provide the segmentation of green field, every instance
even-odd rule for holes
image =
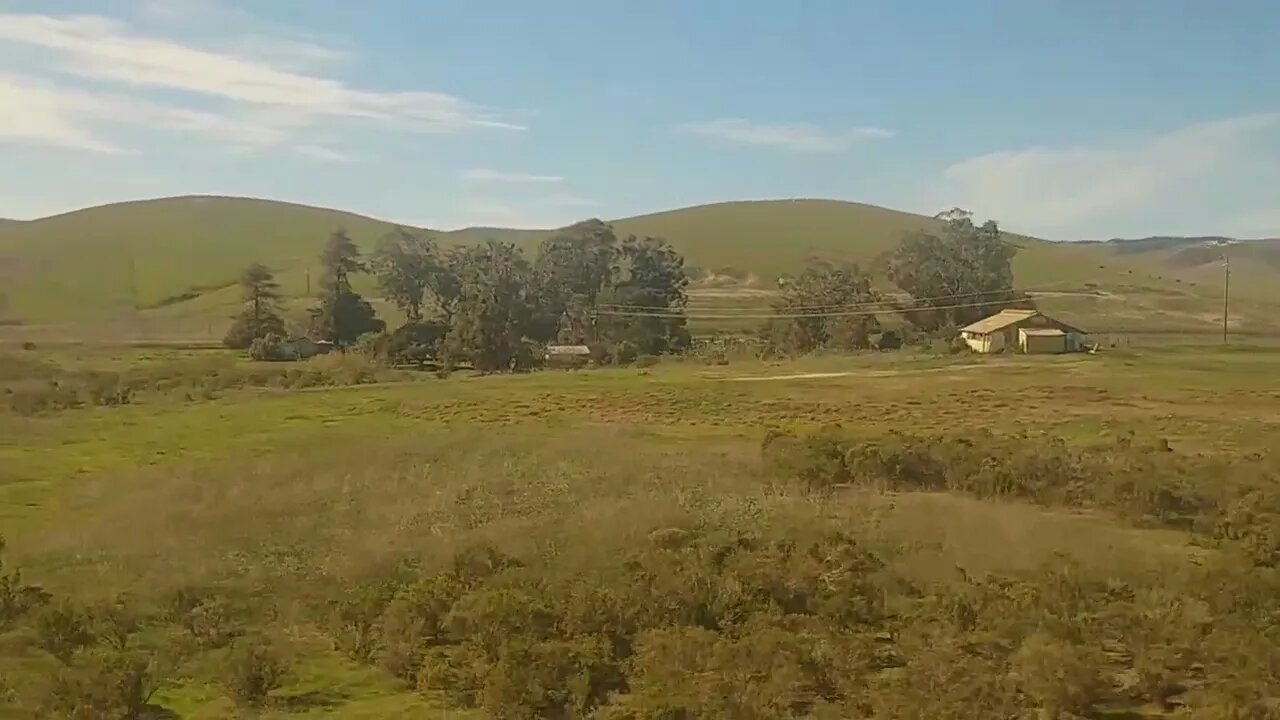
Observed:
[[[191,340],[219,338],[238,302],[237,273],[250,262],[261,261],[276,271],[296,317],[307,306],[308,277],[317,277],[317,251],[329,232],[342,225],[366,250],[391,224],[338,211],[261,200],[209,197],[187,197],[114,204],[34,221],[0,225],[0,280],[4,280],[0,320],[23,324],[22,336],[50,338],[157,338]],[[929,218],[873,206],[827,199],[720,203],[616,220],[618,234],[663,235],[685,255],[688,264],[714,276],[693,286],[691,312],[711,312],[726,305],[764,311],[776,276],[798,270],[811,257],[852,260],[870,267],[907,232],[930,226]],[[1045,307],[1096,331],[1141,332],[1161,331],[1208,332],[1221,322],[1222,271],[1213,249],[1152,244],[1058,243],[1012,236],[1020,250],[1014,262],[1015,282],[1021,288],[1046,290]],[[1233,330],[1250,335],[1278,333],[1280,258],[1272,242],[1233,246]],[[441,234],[441,243],[472,242],[489,237],[510,240],[532,252],[548,231],[472,229]],[[361,290],[377,294],[366,278]]]
[[[146,653],[177,652],[151,702],[180,718],[586,717],[552,701],[598,683],[622,693],[592,717],[676,717],[674,705],[704,717],[1013,717],[1060,708],[1084,717],[1261,717],[1280,694],[1277,647],[1280,470],[1273,450],[1280,425],[1280,350],[1178,346],[1060,357],[963,357],[892,353],[714,365],[667,360],[655,367],[444,379],[363,366],[357,357],[258,366],[222,353],[75,348],[0,355],[0,525],[9,542],[5,560],[64,602],[91,608],[125,592],[142,619],[128,646]],[[471,585],[443,619],[445,636],[424,635],[387,607],[372,615],[376,649],[361,657],[331,609],[389,581],[410,595],[448,579],[476,546],[511,561]],[[41,609],[0,628],[0,718],[54,717],[41,709],[62,664],[45,651]],[[284,678],[256,710],[238,710],[225,678],[237,648],[261,634],[287,662]],[[122,406],[20,408],[16,399],[88,381],[96,370],[135,390]],[[225,639],[173,615],[176,592],[197,589],[238,633]],[[405,647],[428,650],[405,675]],[[73,670],[95,658],[91,647],[72,656]],[[607,668],[622,669],[628,684],[619,691]],[[946,475],[931,476],[931,458],[945,459]]]

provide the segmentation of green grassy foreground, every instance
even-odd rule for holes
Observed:
[[[1235,487],[1276,497],[1273,448],[1280,408],[1279,352],[1263,348],[1172,348],[1090,356],[974,359],[889,354],[711,366],[670,362],[653,368],[439,379],[416,376],[291,385],[287,367],[157,355],[47,353],[38,360],[63,368],[112,367],[145,379],[127,405],[19,413],[0,409],[0,525],[9,539],[8,558],[57,597],[92,606],[126,592],[150,619],[132,642],[139,647],[191,644],[152,701],[182,718],[224,718],[239,713],[223,678],[238,641],[189,640],[164,614],[178,591],[200,587],[237,607],[236,626],[267,637],[290,660],[258,717],[577,717],[526,687],[576,687],[575,675],[608,685],[598,653],[624,653],[630,693],[600,717],[652,717],[677,705],[743,716],[1009,717],[1028,708],[1088,709],[1087,717],[1165,717],[1184,705],[1206,718],[1253,707],[1280,692],[1266,668],[1277,657],[1257,619],[1277,612],[1274,573],[1250,536],[1215,531],[1227,516],[1241,524]],[[404,659],[395,644],[423,631],[393,623],[397,599],[370,616],[382,639],[366,656],[329,611],[393,580],[404,598],[462,577],[459,561],[479,546],[519,564],[488,566],[443,621],[456,641]],[[11,691],[0,718],[41,717],[34,698],[60,665],[21,622],[0,636],[0,674]],[[714,595],[758,582],[772,572],[825,599],[806,610],[758,610],[759,598]],[[820,692],[785,662],[797,649],[775,633],[782,628],[816,646],[853,654],[822,660],[846,669]],[[651,630],[627,608],[680,607],[689,584],[709,583],[711,621],[687,620]],[[695,669],[744,695],[742,706],[715,705],[719,690],[663,675],[665,665]],[[980,456],[999,463],[958,478],[903,470],[906,458],[958,467]],[[852,548],[879,569],[832,580],[832,559]],[[603,651],[589,639],[624,631],[627,650]],[[739,548],[738,562],[703,566],[723,542]],[[821,576],[783,549],[813,546]],[[630,587],[624,560],[652,574],[642,586]],[[559,618],[550,637],[530,625],[545,612]],[[778,700],[798,693],[828,698],[791,705]],[[583,662],[566,671],[543,652]],[[490,673],[473,694],[466,672]],[[1143,638],[1120,633],[1117,621],[1142,628]],[[536,678],[517,673],[517,667],[552,667]],[[184,367],[193,380],[167,384]]]

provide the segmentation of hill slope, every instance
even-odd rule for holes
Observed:
[[[932,218],[864,204],[830,200],[801,199],[793,200],[724,202],[613,220],[617,233],[665,237],[683,252],[688,264],[710,271],[727,270],[742,274],[749,273],[765,278],[799,270],[810,256],[866,262],[895,246],[903,234],[933,225]],[[526,231],[470,229],[449,234],[464,240],[490,236],[528,245],[541,238],[532,236]]]
[[[73,319],[135,305],[148,308],[183,293],[203,291],[232,283],[243,266],[256,260],[278,270],[301,268],[312,262],[325,238],[335,227],[344,226],[356,240],[367,243],[393,227],[388,223],[340,211],[263,200],[213,197],[183,197],[112,204],[13,225],[0,226],[0,277],[7,278],[11,315],[37,319]]]
[[[342,211],[254,199],[217,197],[181,197],[106,205],[33,221],[0,225],[0,314],[32,324],[145,316],[163,322],[190,321],[213,336],[239,301],[234,283],[239,270],[254,260],[276,269],[285,294],[296,298],[295,310],[302,308],[319,249],[329,232],[341,225],[366,249],[393,224]],[[686,256],[688,264],[711,272],[754,278],[765,288],[779,274],[798,271],[809,257],[851,260],[868,265],[899,242],[904,233],[930,226],[932,218],[863,204],[828,200],[784,200],[718,203],[614,220],[618,233],[667,237]],[[1212,328],[1220,311],[1221,266],[1193,244],[1162,242],[1058,243],[1012,236],[1019,250],[1014,267],[1017,286],[1058,290],[1044,297],[1046,307],[1095,326]],[[1240,243],[1229,250],[1241,260],[1233,270],[1232,286],[1239,327],[1273,327],[1280,296],[1280,264],[1274,243]],[[488,237],[510,241],[531,251],[552,231],[473,228],[439,234],[442,244],[476,242]]]

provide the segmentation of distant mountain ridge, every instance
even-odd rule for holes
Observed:
[[[286,297],[304,307],[314,290],[319,249],[330,232],[342,226],[365,251],[398,224],[344,211],[262,199],[212,196],[187,196],[109,204],[30,221],[0,222],[0,274],[8,300],[7,316],[29,323],[79,322],[143,312],[198,319],[197,327],[212,328],[233,313],[240,300],[234,280],[245,265],[259,261],[274,270]],[[938,226],[935,218],[861,203],[821,199],[788,199],[721,202],[610,220],[619,235],[661,236],[682,253],[693,277],[732,277],[767,291],[779,275],[798,272],[810,257],[855,262],[873,271],[907,233]],[[1054,291],[1060,299],[1111,291],[1112,305],[1083,308],[1096,316],[1120,317],[1136,297],[1163,297],[1161,311],[1178,319],[1208,314],[1198,297],[1212,295],[1221,279],[1220,250],[1208,244],[1218,237],[1158,237],[1067,243],[1013,235],[1015,286]],[[1233,243],[1232,260],[1241,257],[1239,272],[1233,267],[1232,297],[1280,301],[1280,240]],[[554,230],[476,227],[435,233],[441,246],[496,240],[511,242],[531,254]],[[370,277],[359,277],[362,292],[378,293]]]
[[[1248,239],[1223,236],[1151,236],[1140,238],[1112,238],[1102,242],[1119,246],[1127,250],[1139,249],[1143,251],[1152,250],[1175,249],[1200,246],[1209,246],[1221,244],[1270,243],[1280,243],[1280,238],[1260,238]]]

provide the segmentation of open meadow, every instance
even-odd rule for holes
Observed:
[[[649,367],[444,378],[378,367],[348,355],[301,363],[253,363],[219,352],[65,349],[0,352],[0,526],[6,538],[0,586],[0,718],[57,717],[75,702],[124,714],[81,717],[282,718],[1016,717],[1275,718],[1280,690],[1280,461],[1280,350],[1258,347],[1171,346],[1105,350],[1095,355],[971,357],[900,352],[706,364],[670,359]],[[50,376],[62,391],[46,398]]]

